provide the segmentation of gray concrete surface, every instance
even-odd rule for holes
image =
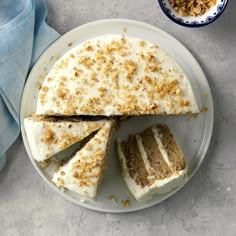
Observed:
[[[54,191],[49,188],[36,172],[29,160],[20,137],[7,153],[7,163],[0,175],[0,236],[28,235],[32,236],[45,235],[91,235],[99,236],[110,235],[206,235],[236,235],[236,187],[235,183],[236,175],[236,77],[236,1],[229,1],[228,7],[219,20],[213,24],[199,29],[192,29],[184,28],[173,23],[162,13],[156,0],[101,0],[97,1],[89,0],[47,0],[49,12],[49,24],[62,34],[84,23],[106,18],[127,18],[146,22],[158,27],[170,33],[188,47],[200,63],[206,74],[214,97],[215,109],[215,124],[212,142],[204,163],[192,180],[178,193],[164,202],[151,208],[134,213],[124,214],[116,214],[100,213],[85,209],[66,201]]]

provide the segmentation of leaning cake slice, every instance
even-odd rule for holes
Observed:
[[[130,135],[127,141],[118,141],[118,153],[121,164],[123,176],[130,190],[138,201],[145,201],[151,199],[156,194],[163,194],[181,185],[186,181],[187,175],[187,165],[180,147],[176,141],[168,126],[164,125],[155,125],[146,129],[140,134]]]
[[[102,173],[105,167],[105,157],[107,153],[112,133],[112,129],[114,122],[110,120],[105,123],[105,124],[91,140],[69,160],[69,162],[62,166],[53,176],[52,181],[59,187],[64,187],[72,191],[74,191],[84,196],[95,198],[97,193],[97,192],[102,175]]]
[[[51,117],[47,117],[33,116],[24,119],[24,125],[28,141],[31,151],[33,158],[38,161],[43,161],[47,159],[70,146],[76,142],[81,140],[88,136],[95,131],[99,130],[106,122],[108,120],[86,121],[79,118],[73,118]]]

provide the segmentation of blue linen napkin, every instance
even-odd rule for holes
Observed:
[[[47,8],[44,0],[1,0],[0,3],[0,171],[4,165],[6,159],[5,154],[6,151],[16,139],[20,133],[19,114],[21,96],[25,81],[26,78],[30,69],[42,52],[54,41],[59,37],[59,34],[53,29],[46,24],[47,18]]]

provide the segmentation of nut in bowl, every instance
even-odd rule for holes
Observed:
[[[192,28],[205,26],[215,21],[222,14],[225,9],[227,5],[228,0],[158,0],[161,8],[167,17],[177,24],[187,27],[192,27]]]

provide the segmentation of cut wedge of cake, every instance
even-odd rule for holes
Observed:
[[[138,201],[146,201],[152,198],[156,194],[163,194],[185,183],[187,176],[187,165],[181,150],[169,128],[165,125],[155,125],[149,128],[148,128],[141,133],[140,134],[130,135],[127,141],[118,141],[118,153],[121,164],[123,176],[130,190]]]
[[[33,158],[38,161],[43,161],[47,159],[70,146],[76,142],[81,140],[88,136],[93,132],[98,130],[105,124],[107,120],[89,121],[85,121],[79,118],[71,118],[47,117],[33,116],[24,119],[24,125],[28,141],[31,151]]]
[[[56,62],[44,81],[39,93],[37,105],[36,114],[41,115],[61,115],[65,116],[76,115],[105,116],[128,115],[151,114],[176,114],[197,113],[199,110],[191,85],[186,75],[176,61],[167,53],[156,45],[140,39],[119,35],[102,35],[82,43],[70,50]]]
[[[107,121],[104,125],[92,139],[80,150],[64,165],[53,175],[52,181],[59,187],[64,187],[71,190],[76,192],[84,196],[95,198],[97,193],[97,192],[105,165],[105,159],[109,146],[113,128],[114,121]]]

